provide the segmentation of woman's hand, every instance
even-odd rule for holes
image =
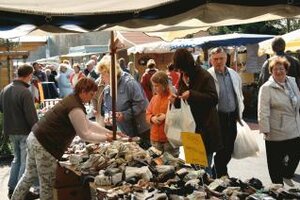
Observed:
[[[175,94],[171,94],[168,98],[171,104],[172,103],[173,104],[174,103],[176,98],[177,98],[179,97]]]
[[[116,119],[119,123],[120,122],[124,121],[124,116],[122,112],[116,112]]]
[[[269,133],[263,133],[265,137],[268,137],[269,135]]]
[[[156,115],[158,120],[161,122],[163,122],[165,120],[166,116],[164,113],[160,113]]]
[[[181,98],[184,100],[187,100],[190,96],[190,91],[188,90],[184,92],[183,92],[181,96],[178,97]]]
[[[117,134],[116,132],[117,136],[122,137],[129,137],[127,135],[121,132],[117,132]]]
[[[165,114],[161,113],[160,114],[152,116],[151,118],[151,122],[154,124],[158,125],[162,124],[165,119]]]
[[[106,133],[107,141],[109,142],[113,141],[113,135],[110,133]]]
[[[158,125],[160,122],[157,117],[157,115],[156,117],[155,115],[151,117],[151,122],[154,124]]]
[[[110,117],[105,117],[104,120],[104,124],[108,126],[111,126],[112,124],[112,118]]]
[[[93,114],[96,116],[98,113],[98,111],[94,109],[93,110]]]

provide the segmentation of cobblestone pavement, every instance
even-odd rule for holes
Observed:
[[[8,190],[7,185],[9,175],[9,171],[10,167],[9,168],[10,162],[6,161],[2,161],[1,159],[0,164],[0,182],[1,180],[0,185],[0,199],[3,200],[7,200],[8,198],[7,199],[7,194]]]
[[[269,178],[266,160],[264,141],[262,135],[258,133],[257,128],[257,124],[249,124],[252,130],[252,133],[255,134],[258,143],[260,148],[260,152],[258,156],[244,159],[236,160],[238,159],[232,159],[229,165],[229,176],[239,178],[244,181],[253,177],[260,179],[263,183],[265,187],[271,184],[270,178]],[[0,200],[7,200],[7,184],[9,173],[9,162],[5,161],[6,162],[0,161],[0,181],[1,179],[0,188]],[[296,187],[300,188],[300,165],[298,165],[295,178]]]

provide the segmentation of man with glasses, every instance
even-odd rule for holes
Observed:
[[[223,141],[223,148],[216,152],[214,159],[214,165],[215,175],[218,179],[223,176],[228,176],[227,164],[231,161],[231,154],[232,154],[237,133],[237,129],[236,122],[241,121],[244,108],[242,89],[242,82],[240,77],[235,71],[231,69],[226,66],[227,56],[226,51],[222,48],[218,47],[211,50],[210,55],[210,60],[213,67],[207,70],[213,76],[219,100],[217,106],[221,130],[221,134]]]

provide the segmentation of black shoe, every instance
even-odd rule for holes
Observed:
[[[26,200],[31,200],[38,199],[39,198],[39,194],[37,194],[33,192],[30,191],[26,194],[25,199]]]
[[[12,195],[14,190],[9,189],[8,194],[8,198],[11,199]]]

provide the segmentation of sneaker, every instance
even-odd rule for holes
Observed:
[[[288,185],[288,186],[293,187],[295,186],[292,180],[287,178],[283,178],[283,182]]]

